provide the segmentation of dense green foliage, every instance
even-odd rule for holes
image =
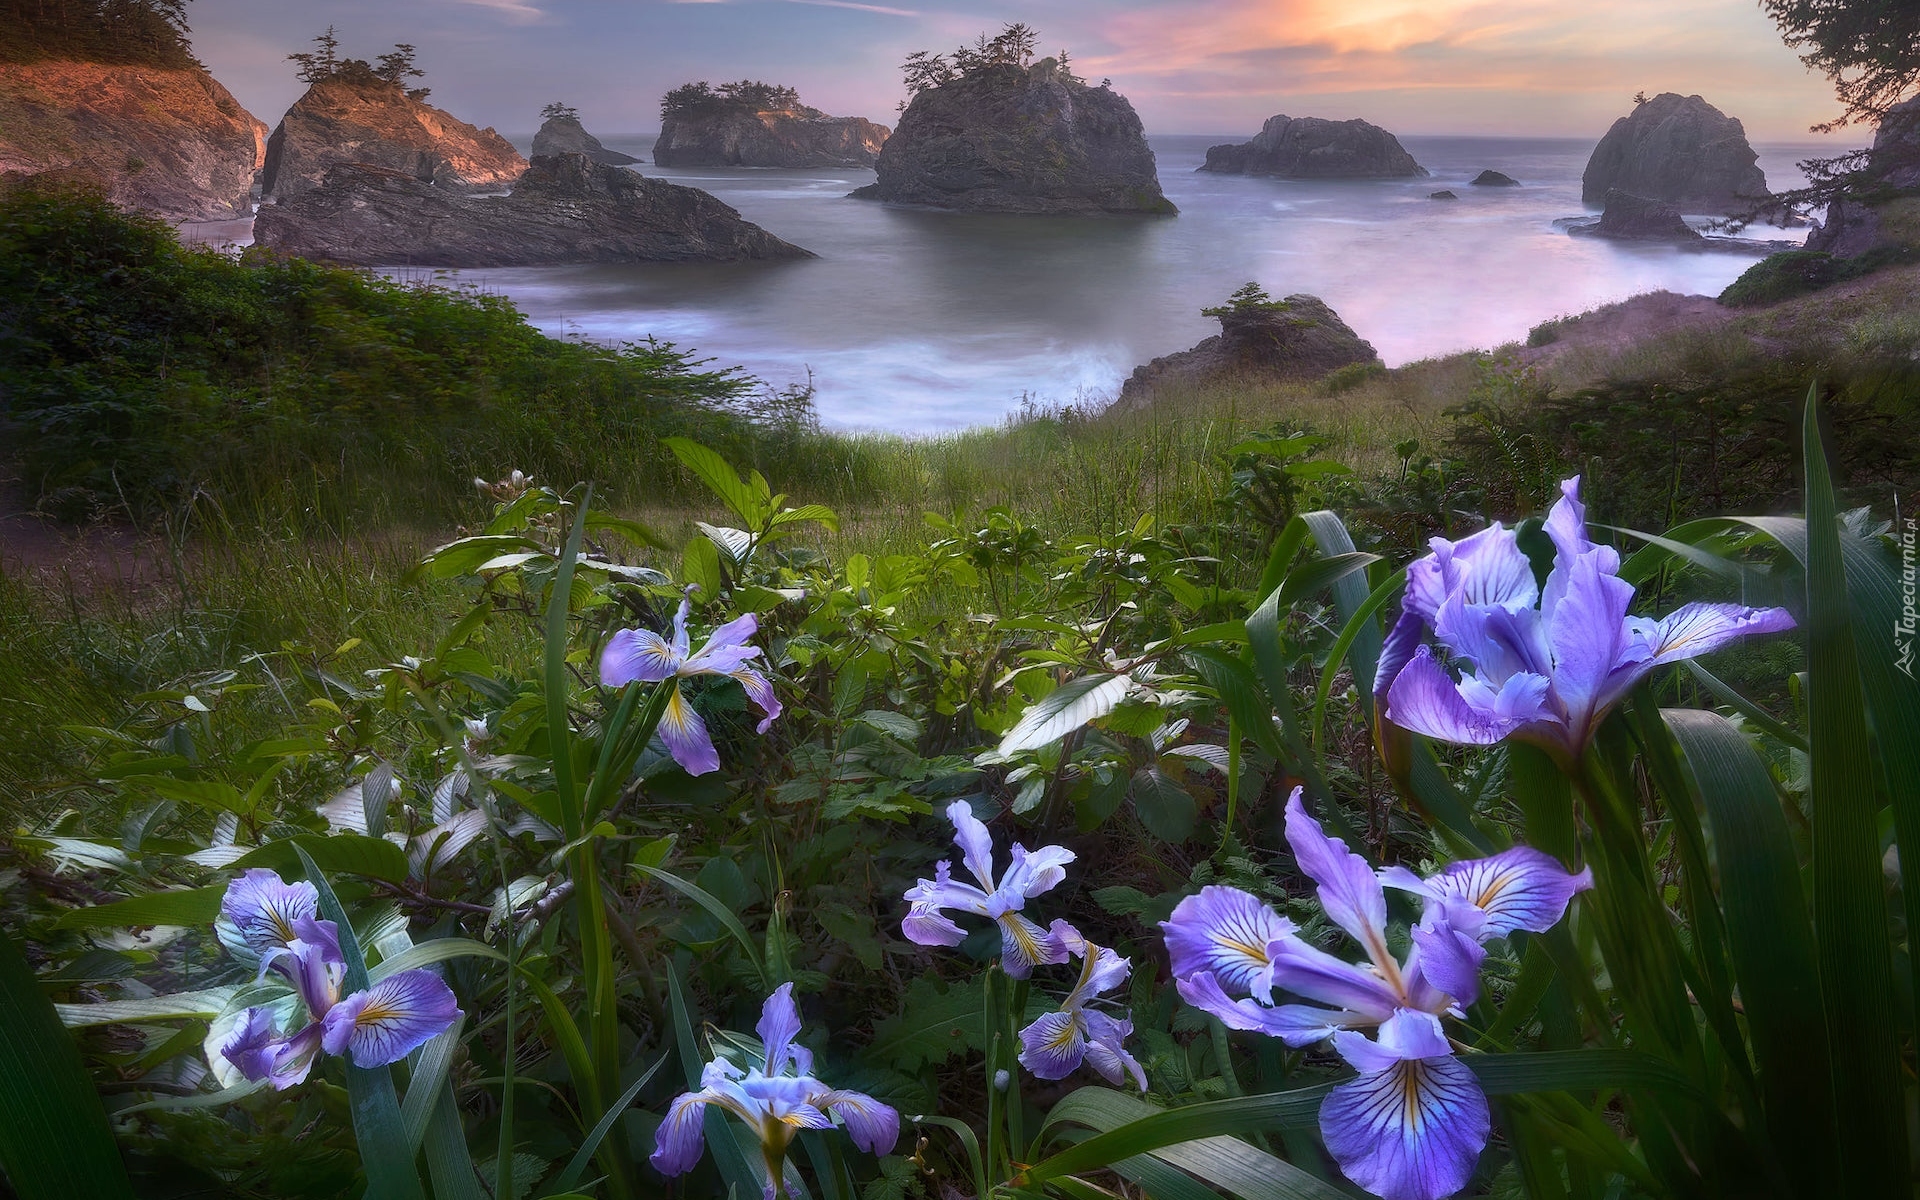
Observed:
[[[426,73],[415,65],[416,46],[400,42],[372,63],[365,60],[342,57],[339,52],[339,39],[330,25],[327,30],[313,39],[316,50],[289,54],[286,58],[298,65],[297,77],[311,85],[334,79],[361,86],[383,83],[405,91],[406,95],[416,100],[426,100],[431,89],[405,86],[410,79],[422,77]]]
[[[60,59],[114,64],[182,68],[198,66],[188,43],[185,15],[186,0],[0,0],[0,62],[20,63]]]
[[[804,397],[768,397],[737,373],[705,369],[668,345],[650,342],[613,349],[544,337],[501,298],[472,290],[399,283],[368,274],[250,252],[237,260],[208,249],[182,247],[163,223],[119,212],[95,194],[22,188],[0,199],[0,409],[33,501],[67,516],[120,507],[143,520],[199,492],[225,498],[271,494],[278,480],[310,477],[316,466],[346,476],[378,475],[400,509],[417,500],[449,516],[442,495],[505,461],[541,475],[592,475],[616,495],[630,495],[667,465],[658,437],[692,432],[738,451],[754,440],[790,441],[810,429]],[[764,431],[746,418],[772,414]]]
[[[800,104],[798,91],[792,87],[749,80],[724,83],[716,87],[703,80],[684,84],[666,93],[661,102],[661,119],[688,118],[734,112],[750,114],[765,111],[809,111]]]
[[[1769,304],[1813,292],[1866,275],[1890,265],[1920,261],[1920,250],[1902,246],[1882,246],[1852,258],[1837,259],[1826,252],[1800,250],[1775,253],[1753,265],[1721,293],[1719,302],[1734,307],[1749,307]]]

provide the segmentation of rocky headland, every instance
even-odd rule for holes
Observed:
[[[529,165],[508,141],[491,128],[479,129],[407,94],[405,87],[378,79],[360,80],[336,77],[317,81],[287,112],[268,140],[261,182],[263,197],[285,201],[321,186],[332,167],[346,162],[370,165],[456,191],[504,189]]]
[[[251,211],[250,192],[264,155],[266,127],[203,69],[64,61],[6,64],[0,71],[0,173],[73,172],[98,182],[113,203],[181,222],[245,218]]]
[[[1769,195],[1765,177],[1739,120],[1729,117],[1697,95],[1661,94],[1636,106],[1632,113],[1617,120],[1598,144],[1583,174],[1582,196],[1587,203],[1602,202],[1610,191],[1616,190],[1678,205],[1683,211],[1728,212],[1746,207]]]
[[[582,154],[597,164],[617,167],[639,163],[639,158],[607,148],[584,128],[576,113],[563,111],[548,115],[533,139],[531,153],[534,158],[568,154]]]
[[[878,157],[876,183],[852,192],[858,198],[966,211],[1038,214],[1171,214],[1178,210],[1163,194],[1141,123],[1127,99],[1107,86],[1091,87],[1050,57],[1024,67],[1013,63],[991,63],[917,92]]]
[[[702,190],[643,177],[628,169],[597,164],[581,154],[536,157],[508,196],[471,196],[448,190],[410,172],[346,161],[330,168],[321,186],[261,207],[254,226],[255,243],[283,254],[361,266],[507,267],[584,263],[728,261],[811,257],[809,253],[742,219],[737,211]]]
[[[1868,156],[1868,168],[1880,172],[1880,184],[1889,194],[1878,201],[1840,198],[1830,204],[1819,227],[1810,232],[1804,248],[1826,253],[1836,258],[1853,258],[1903,242],[1887,230],[1889,210],[1895,206],[1909,211],[1916,205],[1913,197],[1899,198],[1899,191],[1920,188],[1920,96],[1890,108],[1881,121]]]
[[[698,84],[670,92],[662,107],[662,130],[651,152],[656,165],[674,167],[873,167],[891,130],[863,117],[836,117],[801,103],[791,89],[762,85],[746,90],[711,92]]]
[[[1161,388],[1202,386],[1238,380],[1260,382],[1315,380],[1348,365],[1379,362],[1378,353],[1319,298],[1299,293],[1274,302],[1261,295],[1253,300],[1237,300],[1222,308],[1205,310],[1219,319],[1223,330],[1188,350],[1162,356],[1136,368],[1125,382],[1111,410],[1121,412],[1148,407]]]
[[[1260,175],[1296,179],[1351,179],[1424,177],[1428,174],[1404,149],[1392,133],[1360,119],[1337,121],[1311,117],[1293,118],[1281,114],[1268,119],[1259,134],[1246,143],[1211,146],[1199,170],[1220,173]]]

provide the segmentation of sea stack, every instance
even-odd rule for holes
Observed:
[[[113,203],[181,222],[246,218],[251,212],[250,191],[264,154],[266,128],[203,68],[54,61],[6,64],[0,71],[0,173],[35,174],[48,171],[72,172],[97,182]]]
[[[1685,211],[1728,212],[1751,205],[1769,195],[1765,178],[1739,120],[1729,117],[1697,95],[1662,94],[1638,104],[1632,113],[1615,121],[1593,153],[1583,175],[1582,198],[1589,203],[1603,202],[1612,189],[1670,203]]]
[[[1209,147],[1202,171],[1296,179],[1359,179],[1423,177],[1428,174],[1400,144],[1394,134],[1361,119],[1336,121],[1310,117],[1296,118],[1280,115],[1267,119],[1260,133],[1248,142]]]
[[[749,81],[712,88],[704,82],[685,85],[668,93],[662,104],[662,130],[652,149],[655,165],[673,167],[728,167],[855,168],[875,166],[890,129],[862,117],[836,117],[801,103],[795,89]]]
[[[255,222],[256,243],[284,254],[360,266],[506,267],[582,263],[725,261],[804,258],[812,255],[741,218],[738,212],[704,191],[644,177],[628,169],[595,163],[582,154],[536,157],[508,196],[473,196],[445,188],[414,173],[359,163],[336,163],[319,186],[262,208]]]
[[[455,191],[504,189],[529,165],[508,141],[491,128],[479,129],[409,95],[403,86],[380,78],[335,76],[318,81],[290,108],[269,138],[262,178],[263,197],[283,201],[320,186],[332,166],[358,162],[394,171]]]
[[[1819,227],[1812,231],[1804,245],[1807,250],[1827,252],[1837,258],[1853,258],[1881,247],[1900,243],[1885,230],[1880,213],[1887,202],[1899,194],[1891,190],[1920,187],[1920,96],[1891,107],[1882,118],[1868,156],[1867,169],[1879,175],[1879,181],[1890,193],[1886,200],[1871,202],[1858,199],[1839,198],[1830,204]]]
[[[532,143],[532,154],[534,158],[567,154],[582,154],[595,163],[606,166],[626,166],[640,162],[639,158],[608,149],[582,125],[576,110],[558,103],[547,106],[542,113],[544,120]]]
[[[1190,349],[1154,359],[1134,370],[1113,406],[1117,412],[1148,408],[1158,390],[1169,385],[1193,387],[1236,381],[1260,383],[1315,380],[1343,367],[1380,361],[1374,347],[1353,331],[1326,302],[1312,295],[1295,294],[1276,301],[1251,284],[1224,306],[1202,311],[1219,319],[1223,330]]]
[[[858,198],[966,211],[1038,214],[1171,214],[1178,210],[1164,197],[1140,120],[1127,99],[1107,86],[1089,86],[1053,57],[1024,66],[1003,61],[976,66],[916,93],[878,158],[876,183],[851,193]]]

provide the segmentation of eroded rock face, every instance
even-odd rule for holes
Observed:
[[[1679,205],[1684,211],[1731,212],[1769,195],[1764,174],[1738,120],[1727,116],[1700,97],[1662,93],[1615,122],[1596,148],[1583,174],[1583,201],[1602,201],[1611,189]]]
[[[1309,117],[1295,118],[1280,115],[1267,119],[1260,133],[1246,143],[1210,146],[1202,171],[1299,179],[1342,179],[1422,177],[1428,175],[1389,131],[1359,119],[1336,121]]]
[[[0,67],[0,173],[35,174],[46,171],[73,171],[97,181],[114,203],[181,222],[245,218],[251,211],[250,190],[264,153],[266,127],[205,71],[58,61]]]
[[[1804,248],[1828,253],[1837,258],[1853,258],[1894,242],[1884,229],[1879,206],[1841,198],[1830,205],[1820,226],[1809,234]],[[1920,96],[1889,109],[1876,132],[1869,162],[1886,170],[1885,181],[1889,187],[1903,189],[1920,188]]]
[[[1272,305],[1220,313],[1222,332],[1185,351],[1157,358],[1135,369],[1124,385],[1114,407],[1124,412],[1150,405],[1155,391],[1168,386],[1196,386],[1236,379],[1262,382],[1317,379],[1346,365],[1379,361],[1377,352],[1318,297],[1296,293]]]
[[[376,80],[364,83],[332,78],[313,85],[287,112],[269,138],[262,176],[262,195],[269,199],[289,199],[320,186],[333,165],[359,162],[397,172],[452,190],[482,190],[506,188],[527,168],[527,161],[492,128],[479,129],[406,94],[404,88]]]
[[[664,118],[662,131],[652,150],[656,165],[675,167],[735,166],[805,168],[875,166],[891,130],[862,117],[834,117],[809,107],[786,110],[753,111],[734,106],[716,106],[712,112]]]
[[[1686,223],[1679,208],[1671,203],[1631,194],[1615,189],[1607,193],[1603,213],[1599,222],[1570,228],[1571,233],[1622,240],[1661,241],[1689,245],[1705,243],[1704,236]]]
[[[1178,211],[1163,195],[1141,122],[1126,98],[1106,87],[1091,87],[1069,75],[1050,57],[1025,68],[1008,64],[981,68],[951,82],[921,91],[912,100],[876,162],[878,181],[851,194],[858,198],[970,211],[1043,214],[1170,214]]]
[[[610,166],[625,166],[641,161],[635,157],[605,148],[598,139],[585,130],[580,121],[574,117],[560,116],[547,119],[533,139],[532,154],[535,158],[572,153],[583,154],[595,163]]]
[[[320,187],[262,207],[255,222],[255,242],[285,254],[361,266],[408,265],[470,267],[636,262],[725,261],[811,257],[809,252],[774,237],[708,193],[593,162],[583,154],[536,157],[509,196],[474,197],[449,190],[405,172],[358,163],[335,164]]]

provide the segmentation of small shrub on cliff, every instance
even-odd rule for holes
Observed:
[[[1882,246],[1854,258],[1836,258],[1824,252],[1800,250],[1774,254],[1753,265],[1720,294],[1719,303],[1732,307],[1749,307],[1769,304],[1816,291],[1870,274],[1885,267],[1920,261],[1920,250],[1902,246]]]
[[[287,55],[287,60],[299,63],[298,78],[310,85],[335,79],[363,86],[382,82],[403,90],[414,100],[424,100],[431,94],[429,88],[406,88],[407,79],[424,77],[424,72],[415,65],[416,46],[400,42],[372,63],[359,59],[339,57],[339,43],[334,27],[329,26],[327,30],[313,39],[318,48],[314,51]]]
[[[990,38],[983,31],[971,46],[963,44],[947,55],[922,50],[911,53],[902,65],[904,83],[910,96],[996,66],[1010,65],[1025,68],[1031,64],[1037,47],[1038,31],[1023,23],[1007,23],[1000,33]],[[1068,53],[1063,48],[1056,57],[1059,71],[1070,80],[1079,81],[1070,71]]]

